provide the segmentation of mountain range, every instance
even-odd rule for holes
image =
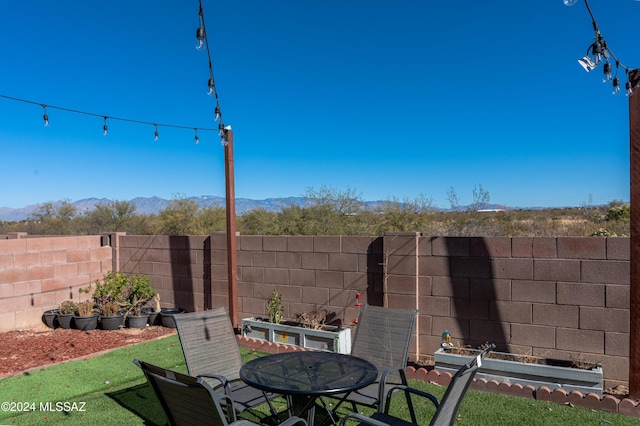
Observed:
[[[236,214],[240,215],[257,208],[262,208],[269,211],[279,211],[283,206],[296,205],[303,205],[305,201],[305,197],[290,197],[288,198],[273,198],[261,200],[255,200],[243,198],[236,198]],[[128,201],[136,206],[136,213],[141,214],[156,214],[167,207],[172,200],[163,199],[159,197],[154,196],[152,197],[137,197]],[[0,221],[19,221],[28,219],[33,212],[40,206],[40,203],[19,208],[0,207]],[[106,198],[87,198],[70,203],[77,208],[78,212],[88,212],[94,210],[97,204],[107,204],[113,201]],[[193,200],[201,207],[225,207],[225,197],[204,195],[195,197],[188,197],[188,199]]]
[[[281,198],[271,198],[259,200],[244,198],[236,198],[236,214],[240,215],[259,208],[269,211],[279,212],[283,207],[296,206],[303,206],[307,203],[308,199],[304,197],[285,197]],[[137,197],[128,201],[136,206],[136,214],[156,214],[165,209],[172,200],[165,199],[155,196],[151,197]],[[41,204],[36,204],[18,208],[0,207],[0,221],[19,221],[28,219],[31,215]],[[80,200],[71,203],[79,213],[89,212],[95,209],[96,204],[107,204],[113,201],[106,198],[88,198]],[[187,197],[195,202],[199,207],[225,207],[225,198],[219,196],[203,195],[201,196]],[[384,205],[387,201],[365,201],[366,208],[372,210]],[[504,209],[504,206],[495,204],[485,204],[482,209]],[[461,205],[460,210],[465,208]]]

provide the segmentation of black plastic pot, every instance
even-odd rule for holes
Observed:
[[[49,328],[55,328],[59,327],[59,324],[57,318],[59,310],[57,309],[52,309],[44,312],[43,316],[46,324]]]
[[[127,321],[129,328],[134,328],[143,329],[147,326],[148,318],[149,314],[144,314],[139,316],[133,315],[128,315],[127,317]]]
[[[175,319],[174,321],[173,315],[180,314],[185,312],[185,310],[181,308],[162,308],[160,313],[163,326],[169,328],[176,328]]]
[[[113,316],[100,316],[100,325],[103,330],[116,330],[123,326],[124,320],[124,315],[121,314]]]
[[[96,329],[98,325],[98,315],[92,315],[90,316],[75,316],[73,317],[76,328],[83,331],[92,330]]]
[[[74,327],[74,315],[72,314],[65,314],[58,313],[57,318],[60,328],[67,329],[75,328]]]

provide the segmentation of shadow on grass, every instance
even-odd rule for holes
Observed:
[[[148,383],[145,383],[117,391],[105,393],[105,395],[112,399],[121,406],[139,417],[143,420],[145,425],[162,426],[169,424],[164,415],[163,409],[152,388]]]

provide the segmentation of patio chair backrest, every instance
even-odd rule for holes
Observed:
[[[430,426],[451,426],[455,424],[459,407],[476,374],[478,369],[482,366],[482,361],[487,353],[495,348],[495,345],[491,345],[487,348],[468,363],[462,366],[454,375],[431,421]]]
[[[222,375],[229,380],[239,380],[239,371],[242,365],[242,360],[233,328],[226,308],[222,307],[204,311],[174,315],[177,330],[189,374],[195,376],[206,373]]]
[[[365,305],[360,313],[352,347],[351,354],[365,359],[375,364],[380,373],[391,368],[406,368],[414,327],[418,311]]]
[[[212,424],[216,426],[228,426],[228,422],[218,400],[221,396],[217,396],[206,382],[200,379],[156,366],[136,359],[132,361],[141,368],[156,394],[171,425],[185,425]]]

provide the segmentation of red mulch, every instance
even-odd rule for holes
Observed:
[[[82,331],[74,329],[42,329],[19,331],[13,331],[0,333],[0,378],[11,376],[30,369],[53,364],[78,358],[84,358],[104,351],[158,338],[176,333],[175,329],[158,326],[151,326],[144,329],[135,329],[125,328],[113,331],[101,330]]]

